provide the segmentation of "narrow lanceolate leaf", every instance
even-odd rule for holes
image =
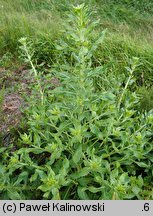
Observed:
[[[67,175],[69,166],[69,161],[66,157],[63,161],[63,165],[61,169],[59,171],[59,175],[62,179],[63,178]]]
[[[143,162],[134,162],[140,167],[145,168],[149,168],[149,165],[148,165]]]
[[[73,156],[72,159],[76,165],[78,162],[79,162],[82,156],[82,144],[79,144],[78,147]]]
[[[8,194],[9,199],[14,200],[20,200],[21,198],[21,197],[18,192],[12,189],[11,189],[7,191],[7,196]]]
[[[20,174],[19,175],[17,180],[14,184],[14,186],[20,184],[22,181],[26,181],[28,177],[28,172],[26,171],[24,171]]]
[[[58,189],[57,188],[53,188],[52,191],[52,196],[53,194],[52,200],[60,200],[60,194]]]
[[[44,149],[39,148],[35,147],[37,148],[30,148],[28,152],[31,152],[35,154],[39,154],[45,151],[44,150]]]
[[[51,190],[51,186],[46,184],[42,184],[44,185],[41,185],[37,188],[40,190],[44,192],[52,191]]]
[[[91,186],[86,189],[93,193],[98,193],[96,192],[103,191],[101,190],[105,187],[104,186],[97,188],[93,186]]]
[[[88,175],[90,171],[90,168],[89,167],[85,167],[79,170],[79,171],[75,173],[70,175],[71,178],[76,179],[83,177]]]
[[[78,187],[77,192],[80,199],[85,200],[89,200],[89,198],[86,192],[87,188],[83,187]]]
[[[66,157],[63,162],[63,167],[66,171],[69,167],[69,161]]]
[[[102,43],[103,42],[106,31],[105,29],[104,32],[103,30],[93,44],[87,56],[87,57],[89,60],[92,56],[93,52],[97,49],[98,45]]]

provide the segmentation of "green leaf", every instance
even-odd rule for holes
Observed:
[[[46,173],[42,170],[40,169],[36,169],[35,173],[39,173],[37,174],[39,175],[41,179],[43,179],[47,178],[47,177]]]
[[[74,154],[72,158],[73,162],[76,164],[79,162],[82,156],[82,144],[79,144],[77,149]]]
[[[90,171],[90,168],[86,167],[83,168],[79,171],[75,173],[70,175],[70,177],[74,179],[79,179],[77,178],[83,177],[88,175]]]
[[[88,189],[84,187],[80,187],[80,185],[77,189],[77,191],[78,195],[81,200],[89,200],[89,198],[86,192],[84,192]]]
[[[138,195],[140,193],[141,189],[140,187],[139,189],[139,187],[135,185],[132,189],[132,190],[135,195]]]
[[[63,162],[63,166],[59,171],[59,178],[63,178],[67,175],[69,166],[69,161],[66,157]]]
[[[134,162],[140,167],[145,168],[149,168],[149,166],[143,162]]]
[[[17,185],[24,180],[25,182],[27,180],[28,176],[29,175],[27,171],[24,171],[20,174],[19,175],[17,181],[13,184],[16,185]]]
[[[40,149],[36,147],[37,148],[30,148],[28,152],[31,152],[35,154],[39,154],[44,152],[45,150],[44,149]]]
[[[52,200],[60,200],[60,196],[59,191],[57,188],[53,188],[52,190],[52,194],[53,194]]]
[[[92,137],[92,133],[90,132],[85,132],[84,135],[85,138],[91,138]]]
[[[7,149],[5,147],[1,147],[0,149],[0,153],[2,153]]]
[[[93,193],[98,193],[96,192],[103,191],[101,190],[105,187],[104,186],[97,188],[93,186],[91,186],[86,189]]]
[[[93,180],[93,178],[89,177],[90,178],[86,177],[82,177],[77,180],[81,186],[85,187],[86,186],[89,184],[92,184]]]
[[[37,188],[40,190],[44,192],[52,191],[51,190],[51,186],[47,185],[48,184],[45,184],[41,185]]]
[[[48,199],[49,195],[50,195],[51,191],[48,191],[44,193],[43,196],[44,198]]]
[[[69,161],[66,157],[63,162],[63,167],[66,171],[69,167]]]
[[[52,153],[51,158],[49,162],[50,162],[50,165],[52,165],[55,161],[56,160],[60,158],[61,156],[61,150],[59,149],[60,150],[57,149]]]
[[[115,97],[115,95],[114,94],[110,92],[105,92],[107,93],[103,93],[102,96],[102,100],[107,101],[112,101],[110,102],[114,101]]]
[[[13,200],[21,200],[22,199],[18,192],[13,189],[13,187],[12,185],[12,189],[7,190],[7,194],[10,199]]]
[[[98,136],[100,132],[99,128],[95,125],[91,124],[90,127],[92,133]]]
[[[127,173],[123,173],[119,178],[119,182],[122,184],[126,184],[129,183],[130,179],[130,178]]]
[[[106,31],[105,29],[104,31],[103,31],[99,34],[98,38],[96,38],[94,43],[93,43],[91,48],[89,52],[88,53],[87,57],[89,60],[92,56],[94,52],[97,48],[99,44],[103,42]]]
[[[30,180],[30,182],[32,182],[36,181],[38,177],[38,173],[35,172],[31,177]]]

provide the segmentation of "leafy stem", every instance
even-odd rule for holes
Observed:
[[[138,65],[138,60],[140,60],[136,57],[133,57],[131,64],[131,67],[126,67],[127,71],[131,72],[130,73],[130,75],[128,79],[121,95],[119,99],[117,107],[118,107],[118,110],[120,108],[121,104],[122,101],[126,91],[129,85],[131,79],[132,79],[134,71],[135,71],[135,69]]]
[[[44,102],[44,94],[41,86],[40,79],[39,79],[37,71],[32,61],[32,56],[29,51],[27,45],[27,43],[26,38],[22,38],[18,41],[22,44],[21,50],[22,49],[24,52],[28,62],[30,63],[32,70],[34,73],[35,78],[38,86],[41,97],[41,103],[43,106]]]

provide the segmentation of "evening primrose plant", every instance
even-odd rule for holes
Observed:
[[[68,21],[65,25],[64,40],[56,41],[57,59],[50,72],[51,74],[59,79],[60,85],[44,96],[43,104],[33,101],[32,105],[27,113],[28,123],[28,131],[22,134],[19,141],[20,147],[10,155],[6,154],[7,161],[7,166],[1,170],[0,174],[1,184],[0,192],[3,199],[22,199],[26,197],[26,199],[61,199],[65,200],[72,199],[104,200],[109,199],[153,199],[152,186],[152,178],[153,166],[152,162],[153,146],[152,148],[153,137],[152,133],[153,127],[152,122],[153,116],[153,112],[145,113],[140,113],[136,110],[136,106],[139,101],[138,96],[129,90],[128,86],[132,78],[134,69],[139,64],[135,58],[129,70],[129,78],[127,78],[125,87],[121,87],[117,90],[112,87],[105,88],[105,80],[109,81],[109,76],[106,76],[105,66],[95,67],[91,66],[95,50],[104,40],[105,30],[98,35],[94,31],[99,22],[91,22],[91,14],[85,4],[72,7],[71,12],[68,17]],[[101,88],[97,88],[95,81],[100,76],[103,80]],[[36,90],[41,95],[41,88]],[[31,63],[31,58],[27,58]],[[35,70],[31,64],[34,72]]]

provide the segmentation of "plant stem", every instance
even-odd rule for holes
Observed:
[[[34,65],[31,59],[31,57],[28,51],[26,44],[23,44],[24,49],[29,62],[31,65],[32,69],[34,73],[34,75],[36,79],[39,89],[39,91],[41,95],[41,102],[43,106],[44,103],[44,96],[40,81],[38,77],[38,74]]]
[[[132,77],[132,71],[131,74],[128,79],[125,86],[120,98],[118,103],[118,107],[117,105],[118,109],[119,109],[124,95],[128,86],[130,81]]]

